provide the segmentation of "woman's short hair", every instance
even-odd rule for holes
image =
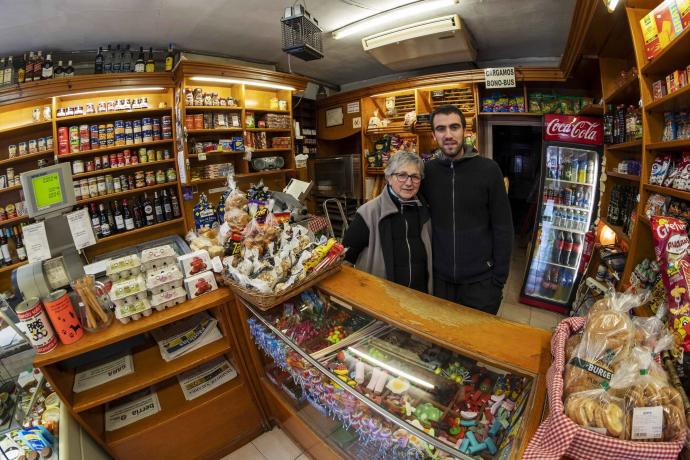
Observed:
[[[424,177],[424,162],[417,154],[401,151],[390,157],[389,161],[384,173],[386,178],[388,178],[397,172],[399,168],[407,164],[412,164],[416,166],[422,178]]]

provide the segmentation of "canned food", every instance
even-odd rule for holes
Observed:
[[[125,145],[133,145],[134,143],[134,138],[133,134],[129,133],[130,134],[125,134]]]
[[[172,117],[170,116],[163,116],[161,119],[162,126],[172,126]]]
[[[121,191],[121,182],[119,177],[113,177],[113,189],[115,193],[117,193]]]
[[[53,136],[46,136],[46,148],[49,150],[53,149]]]
[[[142,135],[143,142],[152,142],[153,140],[153,135],[152,130],[143,130]]]
[[[4,208],[0,206],[0,221],[8,220],[7,219],[7,217],[6,212]]]
[[[123,155],[124,165],[126,166],[131,164],[131,150],[127,149],[123,151]]]
[[[153,171],[147,171],[145,177],[145,182],[146,186],[151,186],[156,184],[156,176],[155,176]]]
[[[124,125],[125,133],[130,132],[130,133],[132,132],[133,124],[131,120],[126,120],[125,122],[124,120]]]
[[[145,176],[143,171],[137,171],[135,175],[135,187],[137,188],[141,188],[145,186],[146,186],[145,180]]]
[[[129,184],[126,175],[121,175],[120,178],[120,182],[122,191],[126,191],[129,190]]]
[[[38,298],[33,297],[25,300],[18,304],[15,309],[17,316],[29,332],[28,337],[31,344],[38,354],[46,353],[51,351],[57,346],[58,340],[54,332],[50,322]]]
[[[155,151],[154,149],[150,149],[148,150],[147,151],[147,158],[148,162],[152,162],[156,161],[157,156]]]
[[[135,188],[135,182],[134,175],[131,174],[127,176],[127,181],[129,189],[131,190]]]
[[[141,133],[135,133],[133,139],[134,144],[140,144],[144,142]]]
[[[5,210],[7,218],[8,219],[13,219],[17,217],[16,208],[17,207],[13,204],[11,203],[6,205]]]
[[[101,163],[103,168],[106,169],[111,167],[108,154],[105,154],[101,156]]]
[[[125,135],[124,134],[116,133],[114,137],[114,145],[118,146],[122,146],[126,145],[125,139]]]
[[[81,179],[79,182],[81,190],[81,194],[83,200],[90,197],[90,193],[88,179]]]
[[[154,129],[161,126],[161,119],[159,118],[152,118],[152,125]]]
[[[88,179],[89,197],[93,198],[98,196],[98,182],[96,178],[92,177]]]
[[[84,162],[84,169],[86,172],[90,172],[94,171],[95,167],[94,162],[93,160],[88,160]]]
[[[110,138],[106,140],[106,144],[104,144],[108,147],[113,147],[114,145],[114,138]]]
[[[114,191],[113,176],[109,174],[105,176],[106,190],[108,194],[114,193]]]
[[[138,151],[139,162],[142,163],[146,163],[147,161],[147,153],[145,148],[140,148]]]
[[[19,142],[17,145],[17,150],[19,157],[28,153],[28,143],[24,141],[23,142]],[[66,143],[67,150],[63,153],[68,153],[69,150],[68,145],[69,147],[69,142],[68,133],[66,136],[67,144]],[[66,132],[67,128],[62,128],[60,129],[65,129]]]
[[[124,160],[124,152],[118,152],[116,156],[117,156],[117,167],[121,167],[125,165]]]
[[[164,155],[163,151],[159,149],[159,150],[156,151],[156,161],[161,161],[164,159]]]
[[[118,167],[117,153],[111,153],[109,156],[109,166],[110,168],[114,168]]]
[[[95,156],[93,160],[94,164],[94,168],[95,170],[99,170],[102,169],[101,157],[99,156]]]
[[[176,172],[174,168],[168,168],[166,172],[166,177],[168,182],[173,182],[177,180]]]
[[[122,120],[115,120],[114,123],[115,134],[119,133],[124,134],[124,121]]]
[[[37,139],[37,148],[39,152],[45,152],[47,148],[46,147],[46,141],[44,137],[42,137]]]
[[[50,293],[44,300],[44,303],[46,311],[50,320],[55,327],[59,339],[64,345],[68,345],[80,339],[84,334],[84,330],[80,323],[69,296],[67,294],[66,290],[62,289]]]
[[[9,152],[9,158],[15,158],[17,155],[17,146],[16,144],[12,144],[11,146],[10,144],[8,148]]]
[[[165,126],[162,130],[162,139],[171,139],[172,137],[172,129],[170,128],[165,128]]]
[[[33,139],[28,141],[28,152],[31,153],[37,153],[38,150],[37,145],[37,140]]]
[[[147,117],[146,117],[142,119],[141,124],[142,130],[146,131],[147,130],[152,130],[152,122],[151,118]]]
[[[107,189],[105,179],[103,176],[98,176],[97,181],[97,186],[98,194],[99,196],[103,196],[107,194]]]
[[[112,123],[106,123],[106,138],[109,139],[113,139],[114,141],[114,124]]]
[[[134,132],[137,132],[137,130],[141,131],[142,124],[141,120],[137,119],[136,119],[132,121],[132,125]]]
[[[75,200],[79,200],[82,198],[81,193],[81,187],[78,181],[75,181],[73,184],[75,199]]]
[[[80,174],[84,172],[84,164],[83,160],[74,160],[72,163],[72,168],[73,174]]]

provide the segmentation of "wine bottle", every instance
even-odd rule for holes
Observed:
[[[43,62],[42,51],[38,51],[37,54],[36,58],[34,62],[33,71],[33,81],[37,81],[41,79],[42,77],[42,72]]]
[[[20,228],[15,228],[15,241],[17,256],[20,261],[23,261],[27,259],[26,249],[23,242],[23,238],[20,232]]]
[[[123,215],[122,210],[116,199],[113,203],[114,209],[113,213],[115,221],[115,225],[118,232],[126,230],[125,229],[124,219]]]
[[[143,48],[144,47],[140,46],[140,49],[137,60],[136,60],[134,72],[144,72],[145,70],[145,60]]]
[[[150,73],[155,71],[155,64],[153,54],[152,47],[150,47],[148,60],[146,61],[145,72]]]
[[[134,230],[135,228],[134,220],[127,201],[126,198],[123,202],[123,212],[124,224],[125,230]]]
[[[97,74],[102,74],[103,72],[104,59],[102,49],[102,47],[99,47],[98,52],[95,59],[94,68],[94,73]]]
[[[63,61],[59,59],[58,64],[55,68],[54,73],[54,78],[59,79],[59,78],[63,78],[65,77],[63,65]]]
[[[173,209],[173,215],[175,218],[179,218],[181,214],[178,200],[176,195],[174,191],[171,190],[170,192],[172,211]]]
[[[154,191],[154,199],[153,203],[155,215],[155,219],[157,223],[161,223],[165,221],[163,210],[160,199],[156,191],[155,193]]]
[[[105,56],[104,57],[104,61],[103,72],[106,73],[110,73],[112,72],[113,60],[114,62],[112,51],[112,46],[109,44],[107,48],[107,52]]]
[[[7,234],[6,229],[2,229],[0,241],[0,251],[2,254],[3,264],[8,265],[12,263],[12,259],[10,254]]]
[[[107,213],[105,209],[105,206],[102,202],[99,206],[100,228],[100,233],[102,237],[106,237],[111,235],[112,233],[110,222],[108,218]]]
[[[52,79],[54,74],[54,70],[52,61],[52,57],[50,53],[47,55],[42,67],[42,74],[41,79],[44,80],[48,79]]]
[[[157,223],[154,214],[154,208],[145,192],[144,199],[142,205],[144,213],[146,225],[148,226]]]
[[[163,190],[162,193],[161,200],[163,204],[163,209],[165,220],[170,220],[173,218],[173,214],[171,200],[169,196],[168,195],[166,190]]]
[[[174,66],[174,56],[173,47],[172,43],[169,43],[168,50],[165,61],[165,71],[172,71],[172,70]]]
[[[95,203],[91,203],[90,210],[91,223],[94,233],[97,237],[101,237],[101,218],[97,207]]]
[[[140,203],[135,196],[133,206],[133,214],[134,224],[135,228],[140,228],[144,226],[144,214]]]
[[[68,62],[68,66],[65,68],[64,73],[64,77],[68,77],[67,78],[75,76],[74,75],[74,68],[72,64],[72,60],[69,60]]]

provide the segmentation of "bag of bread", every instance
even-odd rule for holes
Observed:
[[[620,363],[628,358],[634,343],[635,329],[629,314],[629,310],[644,303],[647,293],[639,294],[612,292],[603,300],[594,305],[587,317],[581,341],[575,350],[573,355],[566,364],[564,378],[564,397],[576,392],[598,389],[603,382],[608,382]]]
[[[622,398],[615,397],[604,388],[600,388],[593,390],[585,391],[572,394],[566,398],[564,405],[565,414],[576,423],[581,426],[595,432],[617,438],[622,438],[625,428],[625,421],[624,402]]]

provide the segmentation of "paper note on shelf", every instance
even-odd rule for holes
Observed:
[[[73,390],[76,394],[101,385],[115,379],[134,373],[133,359],[131,353],[121,357],[76,373],[74,381]]]
[[[30,263],[51,259],[51,255],[45,227],[45,223],[43,221],[27,225],[21,230],[24,236],[24,243],[28,257],[29,264]]]
[[[105,430],[108,432],[114,431],[153,415],[157,413],[161,410],[160,402],[156,393],[150,389],[146,389],[106,405],[105,422]]]
[[[186,400],[190,401],[235,378],[238,374],[233,367],[226,359],[221,357],[185,372],[177,376],[180,385]]]
[[[96,244],[96,240],[88,210],[84,208],[66,215],[67,220],[76,249],[79,250]]]

